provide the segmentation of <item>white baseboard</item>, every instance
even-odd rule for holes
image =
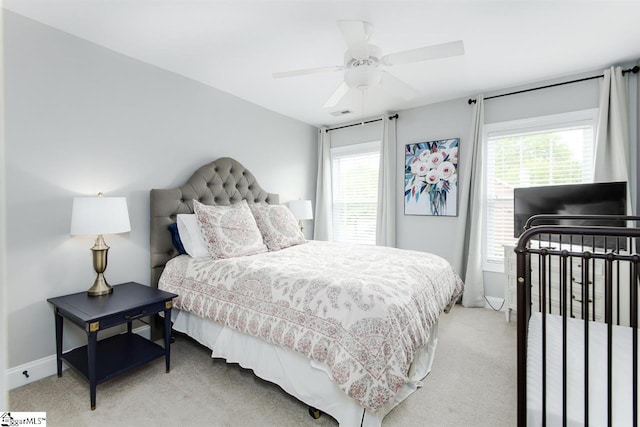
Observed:
[[[486,300],[485,301],[485,308],[492,309],[497,309],[501,307],[500,311],[505,311],[506,309],[504,304],[503,306],[504,300],[505,302],[504,298],[485,296]]]
[[[49,356],[5,370],[5,377],[8,390],[22,386],[49,376],[57,374],[56,354]],[[150,328],[147,324],[133,330],[133,332],[148,339],[150,338]],[[66,363],[63,363],[63,370],[67,369]],[[28,377],[23,373],[26,372]]]
[[[57,373],[56,360],[56,355],[51,355],[19,366],[8,369],[6,373],[7,386],[9,390],[25,385]],[[63,362],[63,370],[67,369],[67,367]]]

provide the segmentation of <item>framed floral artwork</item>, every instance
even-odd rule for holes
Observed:
[[[457,189],[458,167],[459,138],[413,143],[405,145],[405,166],[404,197],[405,215],[457,216]]]

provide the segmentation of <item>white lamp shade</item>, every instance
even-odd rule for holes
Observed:
[[[78,197],[73,199],[73,204],[70,235],[92,235],[113,234],[131,231],[126,199],[125,197]]]
[[[312,205],[311,200],[293,200],[288,203],[288,207],[291,212],[296,219],[300,220],[304,220],[313,219]]]

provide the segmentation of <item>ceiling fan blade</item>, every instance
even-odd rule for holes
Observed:
[[[326,72],[332,72],[339,71],[343,70],[344,66],[330,66],[326,67],[321,67],[306,69],[282,72],[273,73],[273,78],[277,79],[280,78],[292,77],[295,76],[312,74]]]
[[[369,54],[368,41],[373,31],[373,25],[367,22],[359,21],[338,21],[338,25],[342,33],[348,48],[349,53],[353,58],[360,59],[365,59],[369,58]]]
[[[383,56],[380,60],[384,65],[394,65],[410,63],[436,59],[454,56],[463,55],[464,53],[464,46],[462,40],[457,40],[459,41],[450,42],[396,53]]]
[[[328,100],[324,104],[323,108],[331,108],[336,106],[348,92],[349,88],[345,82],[342,82]]]
[[[405,100],[409,100],[413,99],[417,95],[417,91],[406,83],[387,72],[383,71],[381,82],[382,85],[385,90],[393,94],[397,95]]]

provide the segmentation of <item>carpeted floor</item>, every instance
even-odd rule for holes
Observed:
[[[313,427],[336,426],[337,422],[325,414],[316,421],[308,415],[307,406],[283,392],[279,387],[258,378],[236,364],[226,364],[222,359],[211,359],[209,350],[180,335],[172,346],[172,371],[167,375],[164,371],[164,359],[160,359],[128,374],[97,386],[97,410],[90,411],[88,384],[71,370],[65,370],[62,378],[52,376],[11,391],[9,408],[13,411],[47,411],[47,426],[137,426],[144,425],[167,426],[308,426]],[[424,386],[393,410],[383,421],[383,427],[400,426],[515,426],[516,391],[516,333],[515,322],[507,324],[502,313],[484,309],[467,309],[457,306],[441,319],[438,348],[432,371],[424,381]]]

